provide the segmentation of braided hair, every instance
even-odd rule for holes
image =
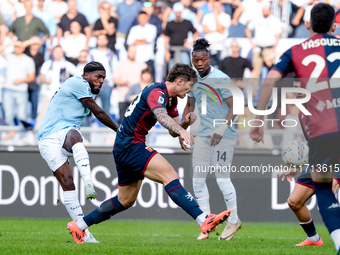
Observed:
[[[83,72],[83,76],[85,73],[89,73],[91,72],[100,70],[105,71],[105,69],[103,65],[99,62],[95,61],[92,61],[88,63],[84,66]]]
[[[200,51],[206,51],[208,54],[209,52],[208,48],[210,47],[210,43],[204,38],[198,38],[194,41],[193,46],[193,52]]]

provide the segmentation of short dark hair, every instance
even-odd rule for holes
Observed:
[[[103,65],[99,62],[95,61],[90,61],[92,62],[89,62],[84,66],[83,71],[83,76],[85,73],[89,73],[92,72],[96,70],[101,70],[105,71],[105,69]]]
[[[189,65],[181,63],[176,63],[170,70],[168,75],[167,77],[167,81],[172,82],[173,82],[178,78],[183,78],[186,82],[191,80],[194,79],[196,80],[197,79],[197,75],[196,73]]]
[[[146,68],[141,71],[141,75],[145,74],[143,73],[148,73],[152,75],[152,72],[151,68],[148,67]]]
[[[311,13],[310,23],[313,31],[317,33],[328,33],[330,30],[334,22],[335,18],[335,11],[334,9],[331,5],[323,3],[318,3],[320,4],[317,4],[312,8]]]
[[[144,14],[146,15],[148,14],[144,11],[140,11],[138,15]]]
[[[208,47],[209,49],[210,45],[209,41],[208,41],[204,38],[198,38],[194,41],[193,46],[193,52],[198,51],[205,51],[209,53]]]

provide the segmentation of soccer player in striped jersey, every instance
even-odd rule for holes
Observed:
[[[305,41],[288,49],[280,58],[279,62],[270,70],[262,86],[258,104],[258,110],[264,110],[266,107],[271,95],[272,89],[288,72],[295,72],[301,82],[302,88],[306,88],[311,94],[311,98],[307,103],[309,121],[307,133],[309,137],[309,163],[314,189],[316,195],[320,213],[325,224],[335,245],[336,250],[340,250],[340,208],[336,198],[332,190],[332,184],[334,173],[339,167],[340,150],[338,148],[340,141],[340,112],[338,106],[340,99],[340,71],[339,67],[340,61],[340,40],[331,35],[337,26],[334,22],[335,16],[335,12],[333,7],[324,3],[319,3],[312,8],[310,22],[306,22],[306,27],[310,30],[311,37]],[[250,132],[250,138],[257,142],[263,141],[263,126],[259,125],[260,121],[254,122],[254,126]],[[263,115],[255,116],[255,119],[263,119]]]
[[[323,246],[323,241],[319,236],[314,225],[311,213],[305,204],[310,197],[314,195],[314,189],[313,182],[311,178],[310,168],[305,165],[305,168],[297,180],[294,189],[287,200],[287,203],[294,213],[299,221],[299,223],[307,235],[307,239],[295,246]],[[310,140],[307,134],[309,132],[308,119],[310,119],[301,112],[299,114],[299,118],[303,133],[307,142]],[[282,182],[286,177],[288,182],[292,181],[292,178],[297,174],[299,169],[291,168],[290,167],[290,171],[284,172],[279,176],[282,177]],[[333,192],[336,194],[339,188],[340,180],[340,171],[337,171],[333,179],[332,188]],[[300,88],[302,84],[296,76],[293,81],[293,87]],[[295,98],[305,98],[306,95],[302,93],[295,93]]]
[[[144,177],[163,184],[165,190],[172,200],[195,220],[203,233],[208,233],[218,225],[226,220],[230,213],[229,209],[217,215],[204,213],[191,195],[181,184],[177,173],[167,160],[155,150],[145,145],[146,137],[149,130],[155,125],[157,121],[163,126],[168,129],[170,134],[174,137],[180,136],[188,145],[193,143],[193,135],[186,131],[179,123],[177,107],[177,97],[184,98],[186,94],[190,92],[194,81],[197,77],[195,73],[189,65],[176,63],[170,71],[166,81],[159,83],[154,83],[145,88],[131,103],[126,112],[123,120],[118,130],[113,150],[113,155],[115,160],[118,177],[118,182],[119,188],[118,195],[103,202],[98,208],[82,218],[68,224],[68,228],[72,234],[76,243],[83,243],[86,229],[93,224],[97,224],[109,219],[114,215],[127,209],[132,206],[135,202],[143,181]],[[186,121],[183,125],[188,125],[190,121],[190,113],[185,117]]]

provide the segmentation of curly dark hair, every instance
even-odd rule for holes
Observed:
[[[331,5],[323,3],[319,3],[314,6],[311,11],[311,16],[310,20],[311,26],[313,31],[317,33],[328,33],[332,27],[333,24],[335,19],[335,11],[333,7]]]
[[[194,41],[193,46],[193,51],[204,51],[209,52],[208,49],[210,46],[209,40],[208,42],[205,38],[198,38]]]
[[[189,65],[181,63],[176,63],[171,69],[168,75],[166,80],[170,82],[174,82],[175,80],[179,78],[183,78],[186,82],[192,80],[196,80],[197,78],[196,72],[192,69]]]

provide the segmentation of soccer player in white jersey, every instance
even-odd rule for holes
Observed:
[[[71,218],[75,220],[84,215],[76,192],[71,167],[70,169],[68,158],[73,156],[76,164],[84,182],[86,199],[92,199],[96,198],[96,193],[91,178],[91,171],[88,153],[83,143],[83,139],[79,130],[82,121],[87,114],[91,111],[97,118],[101,122],[113,130],[117,131],[118,126],[104,110],[97,105],[94,99],[99,92],[106,76],[105,70],[102,64],[98,62],[93,61],[85,65],[82,77],[77,76],[69,78],[54,95],[50,102],[37,135],[40,154],[45,160],[62,187],[64,199],[64,204]],[[89,243],[99,243],[88,230],[84,242]]]
[[[231,92],[226,88],[217,88],[216,85],[221,84],[232,84],[229,76],[210,65],[209,42],[203,38],[199,38],[194,42],[192,56],[192,62],[197,72],[198,80],[194,87],[194,91],[190,93],[183,113],[183,117],[195,108],[195,101],[200,109],[200,124],[193,151],[193,187],[196,199],[200,207],[205,213],[210,214],[209,193],[206,183],[207,171],[196,171],[197,166],[201,169],[207,168],[211,166],[227,169],[231,166],[236,140],[236,133],[234,127],[224,124],[214,127],[213,119],[224,119],[230,123],[235,117],[232,110],[233,104],[233,98]],[[236,192],[231,180],[229,171],[215,172],[216,181],[223,195],[227,208],[231,211],[227,225],[218,240],[231,240],[237,231],[242,225],[237,213],[237,203]],[[201,240],[208,238],[209,234],[201,233],[196,239]],[[202,98],[206,98],[206,114],[202,109],[204,103]],[[186,146],[181,140],[182,149],[188,150]]]

